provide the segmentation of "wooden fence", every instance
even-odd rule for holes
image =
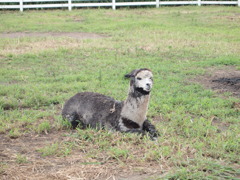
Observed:
[[[160,6],[167,5],[199,5],[197,6],[206,5],[235,5],[239,7],[240,7],[240,0],[230,1],[204,1],[200,0],[190,1],[160,1],[160,0],[140,2],[116,2],[116,0],[111,0],[111,2],[94,2],[94,0],[93,0],[88,3],[87,4],[87,0],[84,3],[80,1],[72,0],[0,0],[0,9],[18,9],[22,12],[25,9],[33,9],[54,8],[66,8],[70,11],[75,7],[111,7],[114,11],[116,7],[133,6],[156,6],[158,9]]]

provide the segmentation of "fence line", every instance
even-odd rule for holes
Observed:
[[[197,6],[206,5],[235,5],[239,7],[240,7],[240,0],[232,1],[204,1],[200,0],[190,1],[162,1],[158,0],[145,2],[116,2],[116,0],[112,0],[112,2],[102,3],[103,2],[97,3],[76,3],[72,2],[75,0],[0,0],[0,9],[18,9],[22,12],[25,9],[49,8],[66,8],[70,11],[75,7],[112,7],[113,11],[114,9],[115,11],[116,7],[127,6],[156,6],[157,9],[161,6],[166,5],[199,5]],[[43,3],[50,2],[63,2],[59,4],[37,4],[38,3],[42,2],[40,3],[45,2]],[[5,3],[19,3],[14,5],[8,4],[3,5]],[[36,3],[36,4],[24,4],[26,3]]]

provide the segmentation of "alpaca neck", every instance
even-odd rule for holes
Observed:
[[[129,119],[135,122],[141,126],[146,119],[146,118],[148,107],[150,96],[150,94],[148,93],[143,93],[136,90],[135,88],[131,87],[130,88],[129,93],[127,98],[124,102],[124,103],[121,114],[122,117]]]

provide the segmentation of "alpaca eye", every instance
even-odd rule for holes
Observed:
[[[142,80],[142,78],[138,77],[137,76],[137,80]]]

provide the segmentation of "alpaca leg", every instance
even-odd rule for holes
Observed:
[[[77,127],[80,123],[81,127],[81,128],[85,128],[84,124],[82,122],[79,118],[79,116],[75,113],[71,114],[69,114],[64,116],[64,120],[65,119],[69,120],[67,121],[71,123],[73,129],[77,128]]]
[[[143,124],[143,130],[149,133],[151,138],[154,140],[159,136],[159,132],[158,132],[153,124],[150,124],[152,123],[148,120],[145,120]]]

